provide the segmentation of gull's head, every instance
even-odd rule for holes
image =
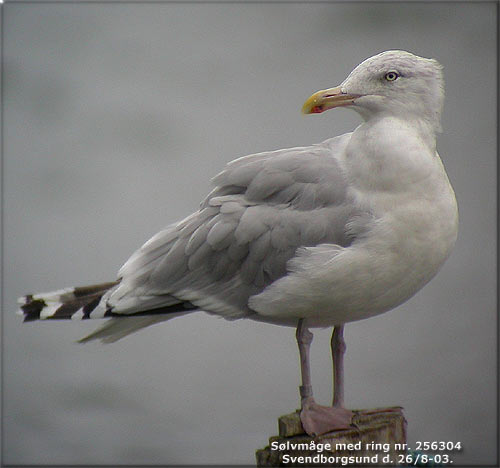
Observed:
[[[357,111],[367,120],[377,115],[403,115],[428,121],[436,131],[440,128],[440,118],[444,97],[444,84],[441,65],[435,60],[420,57],[404,51],[395,50],[383,52],[367,59],[357,66],[339,86],[319,91],[312,95],[304,104],[302,111],[307,114],[312,113],[320,113],[335,107],[348,107]]]

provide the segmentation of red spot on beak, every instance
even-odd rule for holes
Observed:
[[[313,113],[322,113],[323,111],[323,107],[321,106],[314,106],[311,110],[310,112]]]

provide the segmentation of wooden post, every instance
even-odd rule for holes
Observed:
[[[269,446],[256,451],[257,466],[374,466],[387,465],[398,466],[401,461],[398,456],[405,454],[407,450],[406,441],[406,423],[401,406],[369,410],[354,410],[353,429],[335,431],[316,437],[309,437],[303,430],[298,411],[278,418],[278,429],[279,435],[270,437]]]

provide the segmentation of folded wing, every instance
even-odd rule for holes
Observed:
[[[114,314],[132,314],[149,309],[172,307],[183,304],[231,319],[241,318],[256,313],[247,306],[249,297],[261,292],[270,284],[287,274],[287,262],[293,258],[298,248],[326,244],[335,244],[342,247],[349,246],[353,239],[347,223],[358,215],[347,196],[347,186],[338,157],[351,135],[347,134],[316,145],[256,154],[240,158],[230,163],[213,180],[215,187],[202,203],[199,210],[179,223],[168,226],[143,245],[119,271],[120,284],[103,298],[103,307]]]

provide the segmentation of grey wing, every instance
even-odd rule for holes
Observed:
[[[353,240],[346,225],[356,216],[352,203],[347,202],[347,184],[336,156],[345,146],[349,135],[344,135],[310,147],[295,148],[247,156],[231,162],[213,180],[215,187],[202,203],[199,211],[158,233],[136,252],[120,270],[121,283],[106,300],[113,312],[128,314],[148,309],[164,307],[186,302],[194,307],[229,318],[240,318],[253,313],[248,306],[249,297],[261,292],[269,285],[286,274],[287,264],[298,248],[326,243],[348,246]]]

